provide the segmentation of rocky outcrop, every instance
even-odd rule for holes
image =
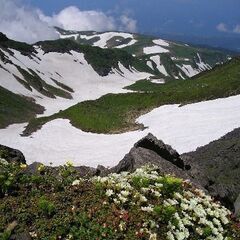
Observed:
[[[220,200],[227,206],[232,209],[234,204],[240,192],[240,128],[234,130],[218,140],[212,142],[205,146],[198,148],[196,151],[184,154],[180,157],[184,160],[185,164],[192,166],[187,172],[193,179],[198,181],[204,188],[208,190],[209,194]]]
[[[238,197],[235,202],[234,205],[235,212],[234,213],[236,217],[240,219],[240,195],[239,193]]]
[[[145,137],[137,142],[127,155],[121,160],[117,166],[114,167],[109,171],[119,173],[123,171],[133,171],[138,168],[147,164],[154,165],[158,166],[161,173],[173,174],[173,175],[184,178],[191,178],[185,173],[185,169],[190,167],[185,165],[179,154],[170,146],[165,144],[160,140],[159,140],[150,133]]]
[[[10,163],[11,162],[21,163],[25,164],[26,162],[25,158],[22,152],[20,151],[6,146],[0,145],[0,158],[4,159],[5,160]]]
[[[194,184],[203,188],[211,195],[222,202],[224,205],[233,210],[235,205],[235,211],[240,211],[239,202],[236,200],[240,193],[240,128],[239,128],[226,135],[218,140],[214,141],[207,145],[197,149],[196,151],[184,154],[180,156],[171,146],[165,144],[161,141],[157,139],[151,134],[137,142],[127,155],[121,160],[117,166],[111,169],[111,172],[134,171],[135,169],[147,164],[152,164],[159,167],[159,171],[163,174],[171,174],[184,179],[190,179]]]
[[[10,238],[10,240],[31,240],[32,238],[28,232],[24,232],[26,233],[21,233],[12,235]]]

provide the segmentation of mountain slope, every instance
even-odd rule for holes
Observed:
[[[68,31],[56,28],[59,33],[61,39],[70,38],[81,44],[88,44],[92,46],[97,46],[103,48],[115,48],[122,49],[139,58],[145,61],[148,66],[157,74],[161,74],[162,78],[166,80],[171,79],[185,79],[194,75],[202,71],[207,70],[219,63],[224,62],[229,58],[232,53],[220,51],[215,49],[210,49],[190,46],[190,45],[164,40],[153,37],[143,35],[120,32],[95,32],[91,31],[87,32]]]
[[[152,82],[163,83],[162,75],[158,75],[149,68],[142,57],[135,57],[119,49],[104,49],[79,44],[70,39],[62,39],[55,41],[46,41],[30,45],[13,41],[2,35],[0,43],[1,64],[0,73],[0,86],[15,95],[22,99],[31,99],[45,108],[44,114],[37,117],[44,117],[31,121],[29,127],[25,130],[29,120],[36,114],[41,112],[34,108],[32,115],[24,114],[31,109],[25,103],[16,105],[5,102],[5,107],[9,110],[8,117],[5,117],[3,127],[15,122],[24,122],[25,123],[12,125],[5,129],[0,129],[1,138],[0,143],[19,149],[26,155],[27,162],[38,161],[58,165],[72,159],[76,165],[83,164],[94,166],[101,164],[106,166],[116,164],[132,146],[135,142],[151,131],[159,138],[173,145],[179,152],[190,151],[220,137],[239,125],[239,96],[194,104],[187,105],[180,108],[179,104],[201,101],[239,94],[239,59],[234,60],[227,64],[216,68],[195,78],[182,81],[170,81],[165,84],[157,84]],[[127,132],[122,134],[97,134],[85,132],[72,126],[70,121],[76,126],[88,131],[103,133]],[[42,129],[27,137],[20,136],[23,132],[28,135],[46,122]],[[140,124],[136,124],[136,118],[147,112],[147,114],[137,119]],[[178,103],[174,105],[162,106],[162,104]],[[149,129],[139,130],[143,126],[149,127]],[[22,108],[22,116],[18,117],[16,113],[20,114]],[[126,132],[131,129],[138,131]],[[156,107],[160,107],[153,111],[149,112]],[[138,92],[128,93],[133,90]],[[201,77],[207,75],[206,79]],[[1,107],[3,117],[4,111]]]
[[[46,109],[45,114],[52,114],[84,100],[94,99],[110,92],[124,92],[123,87],[135,82],[136,80],[143,79],[152,75],[153,71],[142,62],[124,51],[119,50],[103,49],[96,47],[86,46],[80,45],[71,40],[61,40],[41,42],[31,45],[10,40],[5,35],[0,34],[0,86],[11,94],[15,94],[14,97],[26,102],[26,99],[32,99],[29,103],[25,104],[28,111],[34,111],[30,116],[26,111],[25,117],[19,118],[16,122],[29,120],[36,113],[43,113],[37,109],[37,103]],[[8,105],[8,115],[5,116],[4,124],[0,118],[0,124],[3,126],[15,122],[10,120],[11,116],[15,114],[17,105],[12,109],[12,105]],[[6,103],[1,109],[6,109]],[[29,104],[36,107],[27,107]],[[1,115],[4,115],[4,111],[1,111]]]
[[[207,100],[226,97],[234,95],[240,94],[240,58],[234,58],[229,62],[197,76],[193,79],[189,79],[182,82],[176,80],[163,84],[154,84],[147,80],[140,81],[127,88],[132,90],[139,91],[138,93],[116,94],[108,94],[96,100],[83,102],[52,116],[33,120],[24,133],[30,134],[35,128],[48,121],[58,118],[68,118],[74,126],[82,129],[82,130],[100,133],[110,133],[123,132],[129,130],[137,129],[142,126],[135,122],[136,118],[143,114],[157,107],[168,104],[185,104]]]

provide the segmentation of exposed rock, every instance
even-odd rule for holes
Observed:
[[[81,167],[75,167],[75,168],[77,171],[80,177],[91,177],[96,175],[96,171],[98,171],[94,168],[83,166],[79,166]]]
[[[234,213],[236,217],[240,219],[240,193],[234,204],[235,212]]]
[[[27,166],[27,168],[25,170],[26,173],[34,174],[38,172],[39,165],[40,167],[42,164],[43,163],[35,162]]]
[[[10,163],[11,162],[21,163],[25,164],[26,162],[25,158],[22,152],[18,150],[14,149],[11,148],[6,146],[0,145],[0,158],[4,159],[8,162]]]
[[[191,166],[191,169],[189,169],[188,173],[192,178],[197,180],[203,187],[207,189],[210,194],[218,199],[228,207],[233,209],[235,201],[239,195],[240,191],[240,128],[238,128],[218,140],[214,141],[207,145],[199,148],[194,152],[187,153],[181,156],[185,163]]]
[[[15,234],[10,237],[10,240],[31,240],[32,239],[29,233],[21,233],[19,234]]]
[[[5,42],[9,40],[6,35],[1,32],[0,33],[0,42]]]
[[[214,141],[207,145],[198,149],[194,152],[187,153],[180,156],[172,147],[155,138],[152,134],[149,134],[144,138],[137,142],[127,155],[121,160],[117,166],[112,168],[111,172],[133,171],[138,168],[144,165],[149,164],[157,165],[161,174],[171,174],[184,179],[190,179],[195,185],[200,186],[230,209],[234,209],[234,201],[235,203],[235,211],[240,211],[239,201],[235,202],[240,193],[240,128],[239,128],[226,135],[218,140]]]
[[[185,166],[183,161],[180,157],[176,150],[175,150],[170,146],[165,144],[159,140],[151,134],[148,134],[146,137],[137,142],[127,155],[119,163],[119,164],[111,169],[111,172],[119,173],[123,171],[133,171],[138,168],[147,164],[155,165],[159,167],[159,171],[163,174],[167,173],[168,174],[172,174],[176,176],[181,177],[185,179],[190,177],[184,172]]]

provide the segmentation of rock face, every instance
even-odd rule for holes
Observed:
[[[207,145],[199,148],[194,152],[187,153],[181,156],[185,163],[191,166],[191,169],[189,169],[188,173],[193,179],[198,181],[204,188],[208,190],[209,194],[222,201],[227,207],[233,208],[233,205],[240,193],[240,128],[238,128],[218,140],[214,141]]]
[[[10,240],[31,240],[32,239],[29,233],[27,231],[26,233],[22,233],[14,235],[11,236]]]
[[[165,173],[172,174],[179,177],[186,178],[191,178],[185,173],[185,169],[190,167],[185,165],[179,154],[170,146],[165,144],[149,133],[146,137],[137,142],[127,155],[119,163],[119,164],[111,169],[111,172],[115,172],[118,173],[124,171],[133,171],[138,168],[144,165],[149,164],[155,165],[159,167],[159,171],[164,174]]]
[[[194,152],[187,153],[180,156],[172,147],[155,138],[152,134],[149,134],[144,138],[137,142],[127,155],[121,160],[117,166],[111,169],[111,172],[134,171],[135,169],[147,164],[153,164],[159,166],[159,171],[163,174],[171,174],[184,179],[190,179],[195,185],[200,186],[230,209],[234,209],[234,202],[238,209],[236,211],[240,212],[239,201],[236,200],[240,193],[240,128],[203,147],[199,148]]]
[[[234,204],[235,212],[235,216],[240,219],[240,193]]]
[[[8,162],[10,163],[11,162],[21,163],[25,164],[26,162],[25,158],[22,152],[18,150],[14,149],[11,148],[6,146],[0,145],[0,158],[4,159]]]

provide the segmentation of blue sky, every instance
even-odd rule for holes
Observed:
[[[85,30],[108,31],[113,30],[143,33],[157,36],[168,39],[210,46],[227,48],[240,51],[240,0],[0,0],[0,31],[6,33],[10,38],[31,43],[41,40],[57,38],[56,33],[52,26],[58,26],[66,29],[77,30]]]
[[[127,12],[133,18],[137,20],[137,30],[140,32],[155,34],[164,33],[204,35],[211,36],[231,34],[238,24],[240,25],[240,0],[144,0],[79,0],[25,0],[25,2],[42,9],[45,14],[50,15],[53,13],[57,13],[63,9],[71,5],[76,6],[82,10],[100,10],[106,13],[110,13],[113,15],[121,14],[123,12]],[[218,24],[221,24],[222,28],[217,29]]]

